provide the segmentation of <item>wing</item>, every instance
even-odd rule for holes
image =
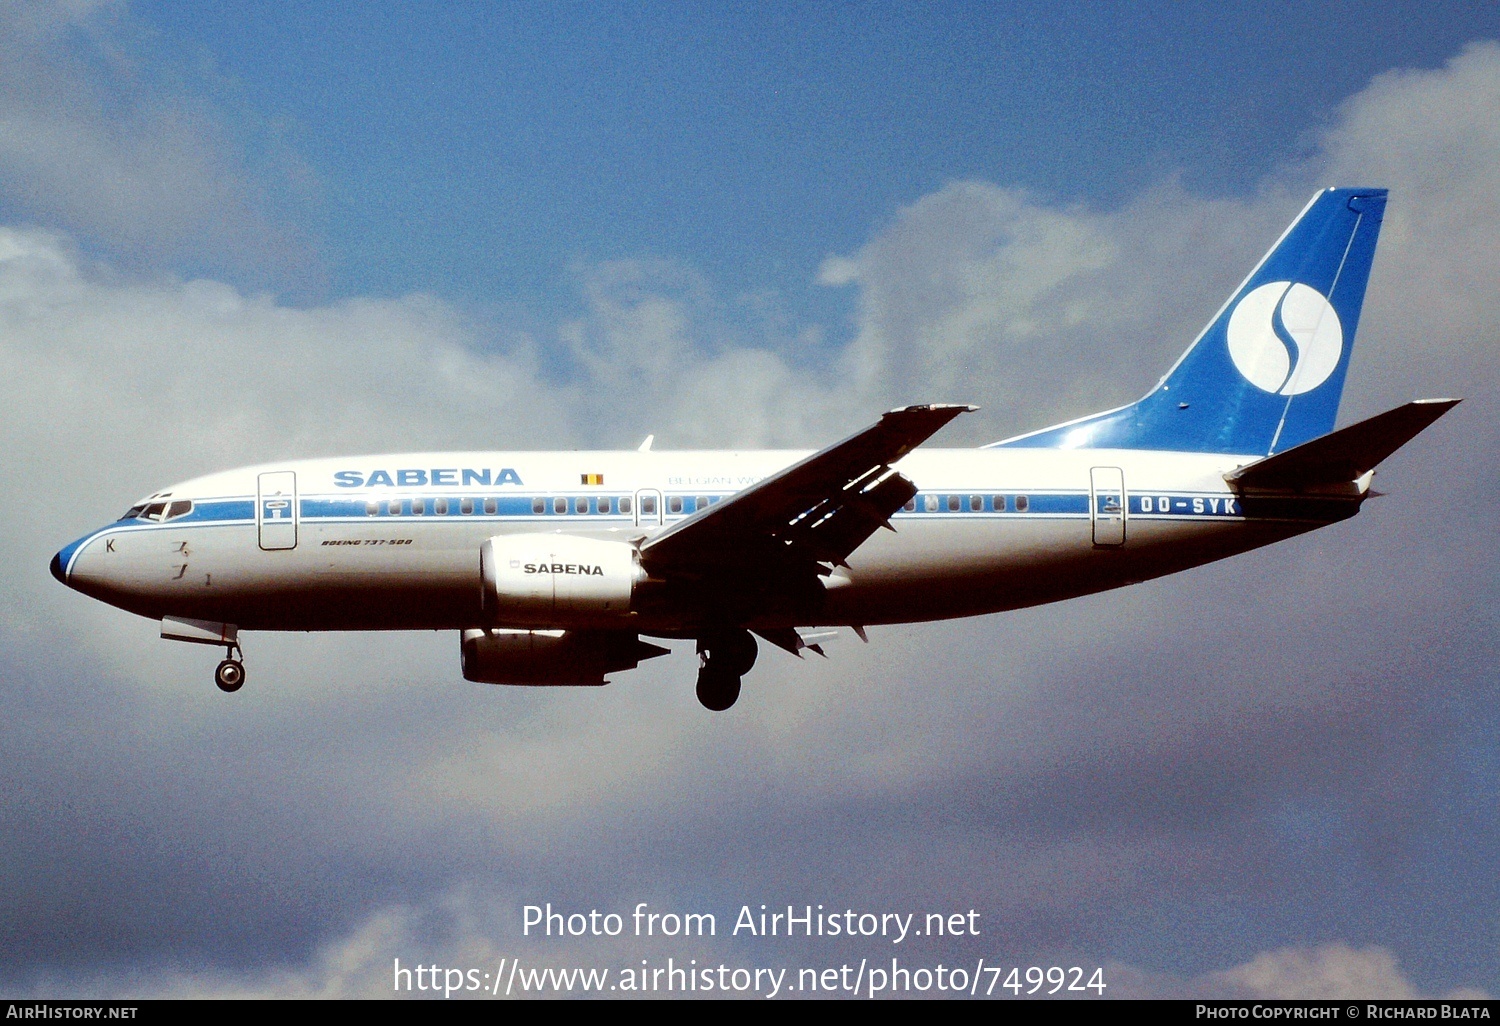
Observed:
[[[879,527],[890,527],[888,518],[917,493],[916,486],[890,466],[960,414],[976,408],[962,405],[909,406],[886,413],[879,422],[680,522],[642,545],[641,562],[651,578],[712,581],[738,587],[796,580],[807,586],[839,565]]]

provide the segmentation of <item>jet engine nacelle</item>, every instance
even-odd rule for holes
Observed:
[[[484,542],[481,548],[481,572],[484,608],[490,622],[518,626],[557,627],[581,620],[611,619],[627,615],[635,586],[643,577],[635,547],[625,542],[556,534],[497,535]]]
[[[669,653],[667,649],[640,640],[633,632],[599,631],[535,631],[490,628],[464,630],[461,635],[461,657],[464,678],[480,683],[544,686],[597,686],[605,684],[604,674],[635,668],[640,661]]]

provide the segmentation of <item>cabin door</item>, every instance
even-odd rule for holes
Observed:
[[[1096,467],[1091,469],[1091,511],[1094,546],[1116,547],[1124,544],[1126,537],[1127,498],[1124,485],[1122,469],[1113,467]]]
[[[271,472],[259,474],[256,513],[260,549],[269,550],[287,550],[296,548],[298,531],[298,508],[295,472]]]

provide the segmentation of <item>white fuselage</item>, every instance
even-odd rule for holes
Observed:
[[[796,451],[564,452],[413,454],[288,462],[208,475],[175,486],[143,503],[193,503],[190,511],[165,520],[125,519],[82,538],[59,554],[61,572],[69,586],[137,614],[229,623],[248,630],[461,629],[486,624],[478,553],[488,537],[522,533],[563,533],[637,542],[807,456]],[[890,518],[895,532],[879,530],[826,578],[820,606],[757,621],[748,626],[846,625],[931,620],[1030,606],[1149,579],[1269,543],[1319,526],[1332,518],[1248,516],[1223,475],[1254,458],[1188,452],[1004,449],[916,450],[895,466],[920,489],[914,501]],[[692,632],[692,609],[635,609],[551,626],[615,628],[668,636]]]

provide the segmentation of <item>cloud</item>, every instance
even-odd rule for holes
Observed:
[[[1330,944],[1313,949],[1291,948],[1262,954],[1245,964],[1207,978],[1205,982],[1209,989],[1243,996],[1248,999],[1279,998],[1311,1000],[1324,999],[1362,999],[1409,1000],[1432,996],[1422,994],[1401,972],[1398,960],[1391,951],[1375,946],[1355,949],[1343,944]],[[1440,996],[1452,999],[1484,1000],[1488,995],[1471,988],[1461,988]]]
[[[1456,388],[1455,382],[1491,382],[1495,373],[1495,344],[1500,337],[1492,291],[1500,275],[1500,248],[1492,231],[1500,173],[1493,156],[1500,151],[1500,129],[1484,113],[1500,100],[1500,44],[1474,43],[1439,71],[1394,71],[1381,76],[1345,105],[1342,119],[1327,133],[1325,178],[1390,182],[1392,197],[1371,282],[1365,320],[1379,326],[1373,341],[1377,359],[1368,361],[1363,338],[1351,388],[1357,401],[1388,404],[1419,390],[1431,393]]]
[[[1238,1000],[1376,1000],[1401,1001],[1441,999],[1455,1001],[1489,1000],[1484,990],[1460,986],[1440,994],[1426,993],[1408,978],[1392,950],[1379,946],[1354,947],[1344,943],[1331,943],[1310,947],[1288,947],[1260,953],[1245,963],[1226,970],[1211,972],[1190,980],[1148,976],[1128,967],[1115,968],[1123,989],[1114,996]]]
[[[847,352],[845,377],[873,402],[970,401],[985,407],[981,415],[955,426],[972,441],[987,441],[1137,398],[1155,382],[1270,240],[1298,207],[1283,191],[1257,202],[1207,201],[1189,195],[1169,181],[1112,212],[1051,206],[1020,191],[971,181],[951,184],[899,211],[895,224],[851,256],[829,257],[820,272],[820,283],[858,286],[857,333]]]
[[[250,637],[251,683],[229,703],[210,688],[205,652],[157,642],[149,626],[56,587],[44,569],[54,548],[173,479],[258,460],[358,451],[632,445],[820,445],[898,401],[975,400],[988,406],[939,442],[983,441],[1130,399],[1151,385],[1319,182],[1374,176],[1394,193],[1349,384],[1350,416],[1425,393],[1493,391],[1500,305],[1490,288],[1500,234],[1499,147],[1477,101],[1500,89],[1500,48],[1486,44],[1435,71],[1386,75],[1350,102],[1314,157],[1239,199],[1204,200],[1167,181],[1110,211],[1066,205],[984,182],[956,182],[908,206],[855,253],[829,258],[820,278],[857,296],[853,341],[824,363],[808,368],[795,334],[756,337],[688,267],[636,259],[582,269],[575,315],[535,335],[504,334],[427,295],[295,307],[215,281],[144,272],[85,255],[66,231],[0,229],[0,480],[12,502],[1,535],[0,745],[7,753],[0,915],[13,991],[187,992],[378,993],[387,956],[409,945],[453,959],[492,959],[515,942],[514,906],[549,895],[624,908],[641,898],[724,911],[755,900],[986,910],[983,943],[931,944],[923,954],[1100,960],[1103,952],[1246,993],[1372,985],[1439,991],[1495,974],[1494,953],[1473,950],[1493,902],[1494,810],[1470,807],[1493,729],[1495,568],[1489,510],[1498,426],[1484,401],[1467,404],[1390,462],[1381,499],[1354,522],[1165,581],[1054,606],[965,622],[879,629],[822,664],[766,652],[733,714],[714,718],[692,703],[690,652],[651,664],[598,692],[492,689],[459,682],[452,637]],[[1287,937],[1379,938],[1379,947],[1286,948]]]
[[[150,976],[106,970],[86,982],[42,978],[33,985],[37,993],[79,997],[131,993],[145,999],[367,999],[378,998],[477,999],[586,996],[592,991],[637,990],[666,990],[668,969],[712,971],[711,985],[698,974],[691,989],[712,992],[720,986],[717,969],[778,971],[776,980],[762,974],[728,987],[729,996],[786,997],[796,990],[796,967],[767,961],[733,936],[733,918],[705,918],[684,933],[674,922],[678,937],[661,933],[663,904],[604,909],[544,904],[530,906],[519,896],[463,887],[421,905],[395,905],[377,909],[347,933],[322,943],[303,966],[239,972],[185,965],[161,965]],[[574,974],[579,970],[603,975],[604,985],[585,986]],[[549,912],[555,925],[570,921],[585,932],[581,943],[562,925],[545,926]],[[571,987],[556,986],[557,971],[575,977]],[[529,913],[538,917],[522,937],[521,920]],[[654,924],[634,918],[636,912],[659,915]],[[608,912],[617,916],[611,926],[603,918]],[[635,937],[638,928],[653,935]]]
[[[900,210],[893,224],[854,254],[828,257],[819,274],[822,285],[857,287],[857,334],[847,354],[848,377],[872,395],[892,399],[919,385],[923,398],[970,400],[987,406],[986,414],[957,426],[975,437],[983,424],[995,438],[1132,400],[1151,387],[1315,188],[1333,183],[1382,185],[1393,190],[1364,316],[1345,414],[1367,415],[1416,394],[1445,394],[1458,381],[1492,379],[1497,323],[1490,285],[1500,277],[1500,248],[1491,235],[1500,133],[1490,117],[1500,79],[1500,46],[1476,42],[1440,70],[1389,72],[1347,102],[1311,159],[1264,183],[1248,198],[1210,200],[1188,194],[1174,181],[1165,182],[1108,211],[1054,205],[1020,191],[974,181],[956,182]]]
[[[728,322],[704,279],[679,265],[667,261],[620,260],[589,267],[578,281],[584,308],[580,316],[566,320],[558,330],[557,345],[575,372],[581,406],[588,407],[594,438],[604,445],[654,432],[663,444],[680,448],[801,446],[850,428],[868,416],[855,393],[842,393],[836,374],[800,369],[781,352],[800,340],[761,336],[743,345],[725,345],[724,338],[744,333],[744,327]]]
[[[525,901],[513,895],[480,894],[470,889],[449,893],[428,907],[394,906],[375,911],[348,934],[321,945],[305,967],[239,973],[176,967],[162,968],[149,979],[131,979],[105,973],[80,992],[76,981],[39,983],[38,994],[104,996],[128,992],[145,999],[368,999],[398,997],[492,1000],[495,975],[513,985],[513,998],[532,996],[523,971],[519,988],[506,970],[518,958],[522,970],[602,970],[618,984],[621,972],[641,965],[725,967],[783,971],[780,997],[796,996],[805,964],[755,951],[750,943],[732,940],[733,919],[714,922],[714,937],[636,940],[629,907],[620,911],[620,938],[592,937],[582,943],[545,935],[539,927],[522,939],[514,921],[525,915]],[[1310,947],[1288,947],[1260,953],[1242,964],[1184,979],[1117,963],[1102,968],[1103,994],[1118,999],[1482,1001],[1491,999],[1483,989],[1463,986],[1428,994],[1409,979],[1392,950],[1374,945],[1358,947],[1336,942]],[[559,987],[536,988],[538,996],[554,996]],[[553,910],[566,918],[574,913],[570,908]],[[898,960],[911,954],[892,947]],[[420,986],[415,970],[423,966]]]

